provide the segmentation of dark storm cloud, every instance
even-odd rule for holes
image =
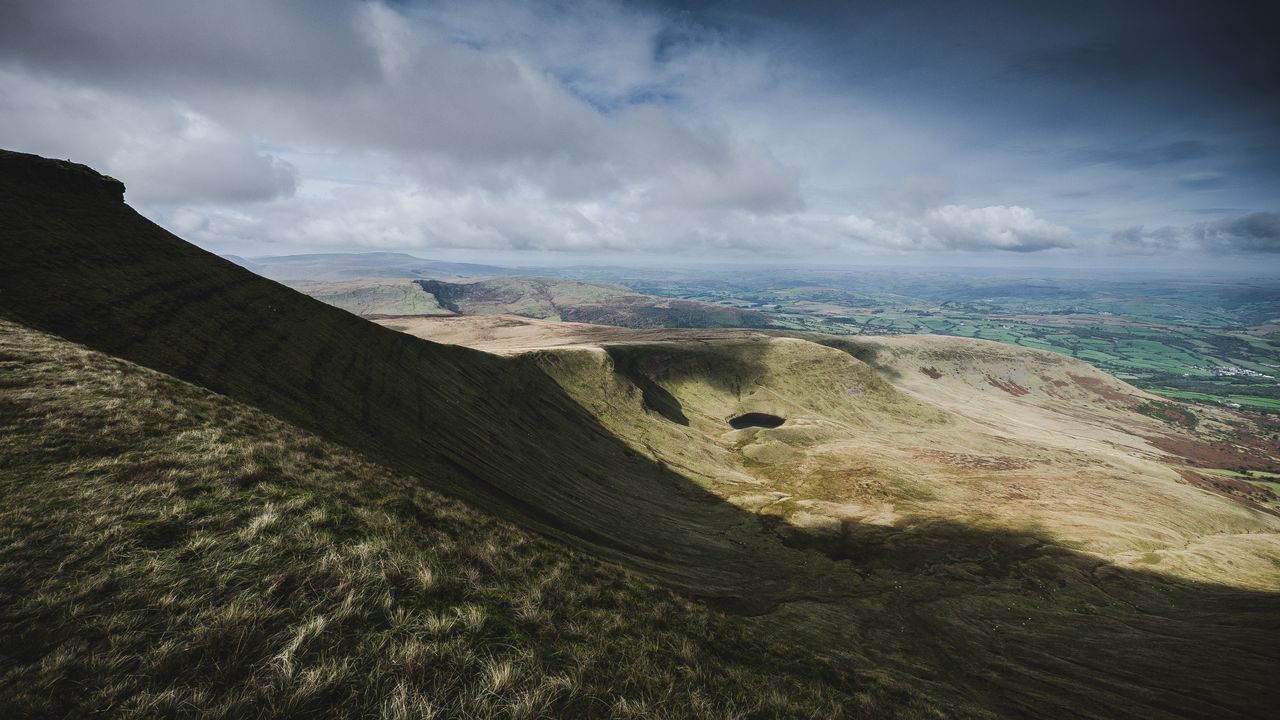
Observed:
[[[1150,230],[1137,226],[1122,229],[1113,234],[1112,239],[1117,245],[1129,250],[1148,252],[1160,252],[1188,250],[1218,254],[1251,253],[1280,253],[1280,213],[1265,211],[1252,213],[1210,222],[1198,223],[1183,227],[1166,226]]]
[[[1073,202],[1072,215],[1103,226],[1131,220],[1183,220],[1204,202],[1192,193],[1245,208],[1265,209],[1280,193],[1280,57],[1274,35],[1280,24],[1280,3],[1247,1],[1225,3],[1151,0],[1032,3],[994,0],[958,5],[944,1],[825,3],[800,0],[785,5],[763,2],[660,2],[668,13],[736,29],[740,36],[807,60],[808,80],[876,101],[925,126],[954,146],[965,142],[988,153],[1026,157],[1029,172],[1021,192],[1048,185],[1038,197]],[[1014,195],[1018,203],[1041,205],[1036,196]]]
[[[1145,128],[1123,127],[1132,118],[1162,118],[1161,124],[1195,122],[1205,117],[1253,117],[1261,123],[1274,122],[1280,110],[1280,53],[1275,51],[1274,34],[1280,20],[1280,2],[1238,0],[1229,3],[1146,0],[1047,3],[995,0],[959,5],[941,0],[896,3],[868,2],[831,3],[801,0],[784,4],[761,2],[664,2],[669,12],[743,29],[745,35],[789,41],[788,53],[814,58],[810,66],[849,85],[920,104],[938,98],[983,118],[1000,117],[1003,130],[1018,120],[1097,126],[1140,136]]]
[[[1206,250],[1218,252],[1254,252],[1271,253],[1280,252],[1280,212],[1256,212],[1242,216],[1205,224],[1193,229],[1193,234]]]

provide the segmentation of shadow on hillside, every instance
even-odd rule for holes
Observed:
[[[444,309],[459,315],[463,314],[462,310],[457,301],[465,296],[465,289],[458,285],[434,280],[415,280],[414,283],[420,287],[423,291],[433,296],[438,304]]]
[[[767,364],[758,356],[765,348],[761,344],[748,342],[696,343],[609,344],[605,349],[612,359],[618,372],[634,382],[641,382],[647,385],[694,380],[703,382],[720,391],[740,398],[744,390],[757,384],[768,372]]]
[[[605,350],[612,359],[615,373],[620,375],[641,390],[644,407],[677,424],[688,426],[690,422],[683,412],[683,407],[679,400],[659,384],[650,378],[639,366],[642,355],[625,346],[606,346]]]
[[[0,288],[3,315],[224,394],[355,449],[444,492],[690,594],[713,599],[728,610],[774,614],[755,620],[826,653],[892,669],[934,690],[1015,715],[1256,717],[1280,704],[1273,678],[1280,632],[1280,597],[1119,569],[1057,546],[1037,532],[990,531],[957,524],[923,523],[891,528],[848,523],[828,538],[735,507],[691,480],[635,453],[530,360],[502,358],[413,338],[337,310],[184,243],[105,194],[69,197],[45,179],[25,177],[7,158],[0,166]],[[656,365],[630,364],[624,348],[610,349],[619,366],[660,379],[698,375],[736,393],[764,371],[744,348],[697,346],[644,356]],[[878,368],[875,344],[844,341],[836,346]],[[652,401],[680,420],[684,412],[656,393]]]
[[[846,521],[837,531],[818,533],[761,515],[761,527],[798,552],[813,552],[857,568],[863,579],[847,596],[783,603],[758,620],[792,641],[863,659],[935,688],[941,698],[951,691],[1007,717],[1264,717],[1278,705],[1280,694],[1271,678],[1280,656],[1280,595],[1193,581],[1149,571],[1124,568],[1058,545],[1042,531],[981,529],[956,522],[908,520],[891,528]],[[730,611],[758,610],[731,598],[718,604]]]
[[[813,342],[842,351],[871,367],[881,374],[891,379],[901,379],[901,373],[889,363],[881,358],[882,354],[888,352],[888,348],[881,344],[865,340],[860,340],[831,336],[815,335],[806,339]]]

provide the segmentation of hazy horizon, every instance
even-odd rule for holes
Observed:
[[[1278,12],[1268,3],[1079,3],[1045,6],[990,1],[962,7],[944,3],[770,3],[582,2],[448,2],[194,3],[138,1],[107,4],[17,2],[0,31],[0,135],[9,149],[75,160],[124,180],[129,202],[154,221],[211,251],[245,256],[390,249],[443,260],[527,266],[709,264],[1109,269],[1273,275],[1280,266],[1280,63],[1268,37]]]
[[[619,270],[630,269],[649,271],[671,270],[703,274],[707,277],[738,272],[783,271],[827,271],[835,273],[934,273],[962,277],[968,275],[995,275],[1032,277],[1076,276],[1085,273],[1107,279],[1120,279],[1128,277],[1229,279],[1280,282],[1272,268],[1244,265],[1226,265],[1211,267],[1180,265],[1103,266],[1089,263],[1088,258],[1070,258],[1080,263],[1036,264],[983,264],[984,256],[965,256],[971,262],[941,261],[935,256],[914,256],[882,257],[860,263],[846,258],[838,262],[798,259],[794,257],[736,257],[729,262],[719,258],[691,255],[662,256],[651,254],[538,252],[524,251],[476,251],[452,248],[399,249],[320,249],[312,251],[267,252],[246,254],[217,251],[221,256],[252,261],[327,255],[367,255],[386,254],[407,255],[423,261],[491,266],[511,270]]]

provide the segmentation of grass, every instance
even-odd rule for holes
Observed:
[[[1158,401],[1145,401],[1134,407],[1136,412],[1173,424],[1179,425],[1194,430],[1200,420],[1192,411],[1174,404]]]
[[[1216,403],[1233,402],[1252,409],[1275,411],[1280,411],[1280,399],[1274,398],[1245,395],[1227,394],[1222,395],[1200,392],[1175,390],[1157,387],[1153,388],[1153,392],[1175,399],[1207,403]]]
[[[439,490],[467,500],[488,511],[703,597],[785,596],[840,584],[847,572],[797,563],[786,548],[752,528],[737,510],[718,501],[694,483],[633,453],[534,363],[426,342],[379,326],[280,286],[186,243],[146,220],[110,194],[100,198],[67,179],[86,172],[90,189],[96,175],[84,167],[71,176],[61,168],[0,153],[0,247],[7,261],[0,265],[3,311],[10,318],[219,392],[329,439],[360,451]],[[747,560],[773,568],[763,580],[746,570]],[[703,530],[709,524],[731,529],[726,537]]]
[[[418,285],[406,280],[373,279],[361,281],[295,282],[292,286],[325,303],[362,316],[383,315],[446,315],[450,312],[439,305],[435,297],[425,291]]]
[[[710,303],[643,295],[622,286],[551,278],[515,277],[464,283],[451,283],[433,280],[418,281],[422,288],[436,297],[441,305],[455,312],[465,314],[511,314],[533,318],[644,328],[671,327],[764,327],[769,321],[759,312]]]
[[[0,439],[0,714],[10,717],[68,717],[107,712],[116,717],[567,717],[756,717],[927,716],[926,704],[805,652],[779,644],[736,620],[423,488],[419,482],[224,397],[9,323],[0,324],[3,387]]]
[[[1251,335],[1246,326],[1275,316],[1280,292],[1274,282],[1227,285],[1170,280],[1135,284],[1103,280],[1082,293],[1059,285],[1038,298],[1035,285],[1022,279],[1003,287],[982,289],[987,281],[977,278],[925,277],[906,282],[890,273],[843,276],[838,271],[824,279],[835,284],[857,285],[858,291],[826,286],[802,275],[759,278],[733,276],[631,284],[657,294],[707,301],[746,303],[760,308],[774,328],[848,335],[936,334],[984,339],[1062,353],[1088,362],[1105,371],[1122,375],[1144,389],[1200,392],[1180,397],[1211,402],[1236,402],[1250,408],[1274,412],[1280,409],[1280,393],[1274,379],[1219,375],[1211,367],[1235,366],[1275,377],[1280,345],[1275,337]]]

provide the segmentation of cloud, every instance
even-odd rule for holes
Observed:
[[[362,43],[352,43],[352,29],[361,4],[330,0],[286,0],[264,3],[253,0],[222,0],[216,3],[173,0],[116,0],[108,4],[89,0],[18,0],[5,3],[5,22],[0,25],[0,58],[10,58],[27,68],[87,83],[145,87],[170,92],[190,91],[194,83],[203,89],[240,88],[249,77],[259,86],[330,91],[367,82],[377,75],[376,59]]]
[[[671,80],[647,52],[663,23],[617,6],[584,4],[579,22],[513,5],[488,5],[488,15],[447,4],[430,13],[375,2],[333,6],[241,4],[214,12],[207,4],[131,2],[106,9],[90,2],[79,12],[25,2],[0,36],[7,43],[1,53],[18,59],[9,76],[27,81],[16,97],[53,94],[44,113],[26,103],[9,111],[9,125],[48,126],[47,137],[95,137],[96,149],[65,142],[32,142],[19,132],[8,135],[29,149],[68,148],[128,180],[132,200],[230,202],[290,194],[295,183],[292,168],[280,158],[252,149],[258,137],[289,145],[393,156],[418,185],[443,192],[471,186],[489,194],[537,192],[549,200],[598,200],[643,194],[654,206],[728,208],[754,213],[799,209],[800,170],[778,160],[765,146],[739,137],[726,124],[702,122],[645,100]],[[142,123],[146,134],[129,130],[148,114],[162,119]],[[158,94],[182,99],[167,103],[156,100]],[[55,73],[54,82],[35,73]]]
[[[1176,125],[1130,121],[1167,111],[1160,92],[1125,105],[1087,79],[1125,59],[1135,80],[1158,64],[1082,15],[1035,8],[1004,13],[1017,32],[996,31],[977,13],[911,11],[891,5],[831,11],[828,3],[803,3],[784,12],[748,4],[729,9],[599,0],[527,3],[510,0],[417,0],[413,2],[121,0],[114,3],[16,1],[0,24],[0,138],[13,148],[85,162],[126,181],[131,204],[208,246],[269,244],[356,249],[365,247],[793,253],[850,252],[1022,254],[1087,246],[1113,226],[1136,228],[1118,249],[1221,247],[1239,253],[1262,242],[1240,230],[1182,230],[1169,242],[1141,228],[1166,225],[1190,204],[1256,208],[1276,185],[1268,141],[1243,124],[1238,135],[1208,132],[1198,118],[1184,113]],[[1006,72],[1020,59],[1041,78]]]
[[[1015,206],[993,206],[973,208],[961,205],[945,205],[930,209],[918,218],[895,216],[878,220],[855,215],[844,216],[836,221],[836,226],[851,238],[875,246],[905,250],[940,250],[1033,252],[1076,245],[1076,238],[1070,229],[1045,221],[1028,208]]]
[[[73,159],[125,180],[129,202],[148,203],[219,202],[228,203],[255,202],[294,195],[298,181],[296,168],[280,157],[259,151],[251,139],[178,102],[162,99],[130,99],[69,83],[43,79],[0,69],[0,136],[17,148],[46,155]]]
[[[1263,212],[1251,213],[1215,221],[1194,224],[1180,227],[1166,226],[1150,230],[1137,226],[1122,229],[1112,235],[1113,242],[1123,250],[1150,253],[1176,251],[1194,251],[1215,254],[1252,253],[1280,253],[1280,212]]]
[[[1233,218],[1193,226],[1192,233],[1202,248],[1212,252],[1245,252],[1268,253],[1280,252],[1280,212],[1255,212]]]
[[[974,250],[994,249],[1022,252],[1031,252],[1053,248],[1070,247],[1075,241],[1071,230],[1039,218],[1029,208],[1014,206],[995,206],[974,208],[958,205],[947,205],[928,211],[925,221],[932,234],[947,248]]]
[[[1169,226],[1148,230],[1141,226],[1131,226],[1114,232],[1111,237],[1112,243],[1123,252],[1132,252],[1142,254],[1151,254],[1190,249],[1190,245],[1187,241],[1186,234],[1179,229]]]

